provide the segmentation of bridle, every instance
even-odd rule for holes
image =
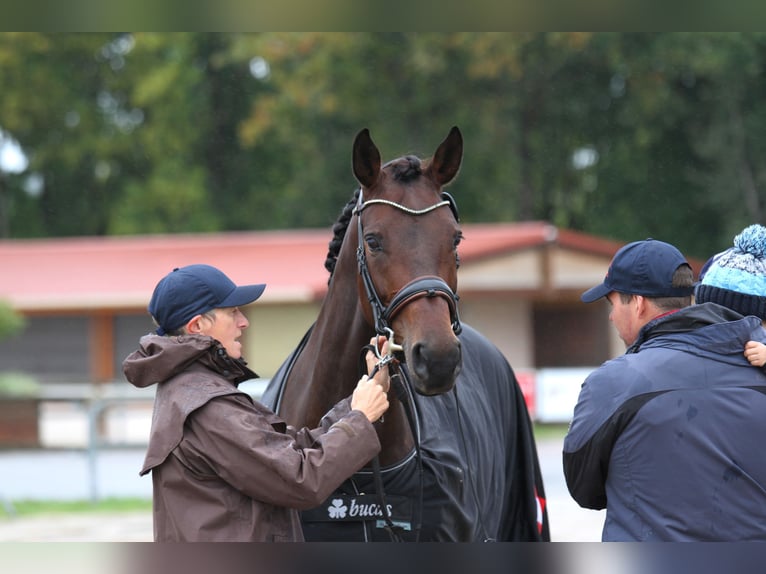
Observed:
[[[393,207],[411,215],[419,216],[448,205],[456,220],[460,221],[454,199],[446,192],[441,193],[442,200],[426,208],[414,210],[396,202],[382,199],[372,199],[365,202],[363,198],[363,189],[359,188],[357,203],[352,213],[357,216],[358,245],[357,250],[358,268],[373,315],[374,325],[377,334],[388,336],[388,353],[384,357],[376,344],[371,346],[379,361],[369,376],[373,376],[378,369],[388,366],[391,383],[404,409],[414,441],[420,480],[418,519],[415,529],[415,539],[419,539],[422,514],[424,484],[419,432],[407,366],[394,357],[394,353],[403,350],[402,346],[394,343],[394,333],[390,322],[410,302],[423,297],[443,297],[449,306],[451,325],[454,333],[459,334],[462,329],[457,306],[459,298],[441,277],[433,276],[421,276],[405,284],[394,296],[387,306],[383,304],[374,286],[366,260],[361,213],[370,204],[383,204]],[[394,524],[387,508],[379,459],[377,455],[372,461],[374,482],[383,515],[385,528],[393,541],[402,541],[399,527]],[[360,366],[364,364],[363,355],[369,347],[364,347],[360,359]]]
[[[393,344],[393,332],[390,321],[408,304],[418,298],[439,296],[446,300],[449,307],[452,330],[459,335],[461,328],[457,304],[459,298],[444,280],[436,276],[422,276],[414,279],[402,287],[391,300],[388,305],[384,305],[374,286],[368,267],[365,251],[361,213],[368,206],[374,204],[383,204],[393,207],[411,215],[421,216],[443,206],[449,206],[456,220],[459,220],[456,204],[451,195],[446,192],[441,192],[442,201],[420,210],[414,210],[398,203],[382,199],[372,199],[365,202],[363,196],[363,189],[359,188],[357,203],[352,213],[357,216],[358,245],[357,250],[358,268],[372,312],[376,333],[388,336],[389,345]]]

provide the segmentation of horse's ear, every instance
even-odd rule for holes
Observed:
[[[365,128],[357,134],[353,146],[353,171],[356,179],[365,188],[371,188],[378,178],[380,172],[381,162],[381,157],[378,149],[370,137],[369,130]]]
[[[445,140],[438,147],[434,155],[429,169],[435,181],[441,186],[445,185],[451,181],[456,175],[461,165],[463,150],[463,141],[461,133],[457,126],[453,126]]]

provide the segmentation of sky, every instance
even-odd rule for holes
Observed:
[[[4,131],[0,130],[0,170],[9,173],[18,173],[23,171],[27,168],[28,160],[17,141],[7,135]]]

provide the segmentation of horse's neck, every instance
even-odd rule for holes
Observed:
[[[359,367],[363,348],[374,334],[374,330],[364,318],[358,302],[358,294],[354,275],[353,281],[337,282],[331,288],[320,310],[319,315],[305,346],[293,366],[285,382],[280,414],[287,422],[299,428],[303,426],[316,427],[323,415],[339,401],[351,395],[360,377]],[[411,451],[414,443],[409,432],[408,422],[401,405],[391,392],[389,396],[391,405],[384,418],[385,422],[376,424],[382,447],[380,461],[384,466],[398,461]]]
[[[317,426],[322,416],[335,404],[352,393],[358,379],[358,360],[364,339],[358,329],[336,321],[324,321],[321,313],[304,348],[294,364],[289,376],[286,381],[280,414],[291,424],[298,426]]]

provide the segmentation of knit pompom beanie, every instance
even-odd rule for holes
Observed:
[[[695,299],[697,303],[714,302],[729,308],[743,315],[754,315],[762,319],[766,318],[766,227],[758,224],[748,226],[734,238],[734,246],[714,256],[705,264],[700,275],[700,279],[695,289]]]

